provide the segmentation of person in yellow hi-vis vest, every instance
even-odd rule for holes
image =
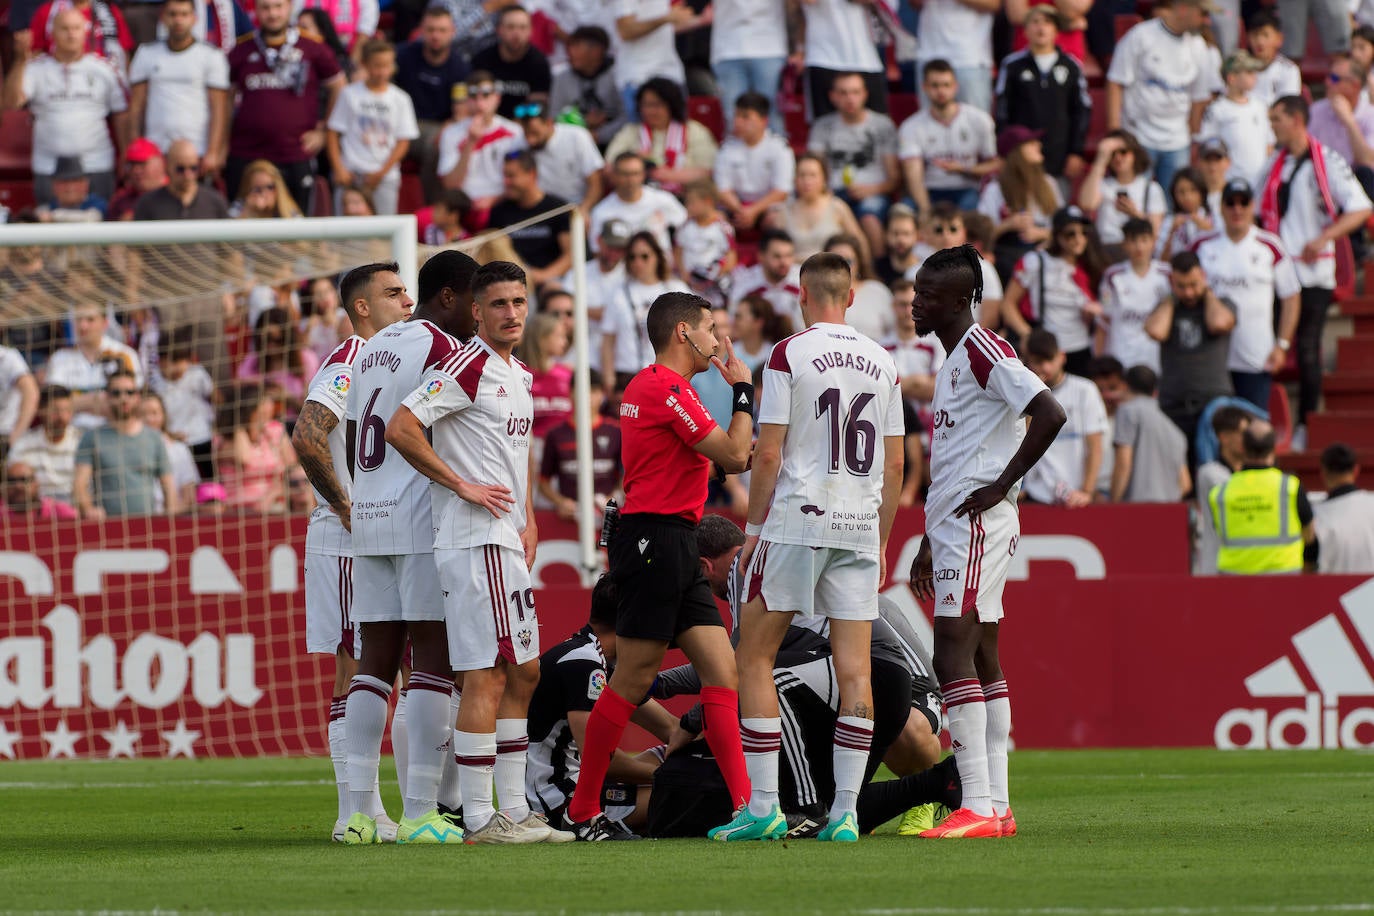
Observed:
[[[1304,548],[1314,541],[1313,512],[1306,493],[1296,478],[1274,467],[1276,438],[1272,425],[1265,421],[1251,420],[1243,435],[1244,462],[1242,469],[1210,491],[1208,500],[1220,545],[1217,562],[1218,571],[1223,574],[1267,574],[1300,573],[1304,567]]]

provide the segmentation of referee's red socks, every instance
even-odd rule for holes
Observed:
[[[574,822],[587,821],[601,812],[602,789],[611,759],[636,707],[608,686],[603,689],[588,718],[585,734],[585,746],[582,750],[577,785],[567,810],[567,816]],[[737,750],[739,742],[736,734]]]
[[[731,797],[732,809],[749,801],[751,786],[741,744],[738,694],[736,690],[717,686],[703,686],[700,695],[703,707],[705,737],[718,765]]]

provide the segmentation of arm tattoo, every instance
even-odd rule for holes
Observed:
[[[301,466],[310,482],[326,500],[330,506],[337,507],[347,505],[349,500],[338,480],[328,444],[328,437],[339,421],[327,407],[312,401],[305,404],[298,417],[292,439]]]

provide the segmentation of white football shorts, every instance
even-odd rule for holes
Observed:
[[[999,622],[1004,615],[1003,593],[1011,562],[1019,537],[1019,512],[1012,503],[1004,500],[978,517],[956,517],[951,513],[927,529],[932,551],[935,594],[935,616],[957,617],[975,610],[981,623]]]
[[[777,543],[761,540],[751,558],[746,587],[746,602],[762,595],[767,609],[782,612],[796,612],[807,617],[818,615],[833,619],[856,620],[874,620],[878,615],[879,560],[878,555],[831,547],[817,547]]]
[[[307,652],[334,655],[341,646],[354,658],[358,648],[351,613],[353,598],[352,569],[353,559],[348,556],[334,556],[306,552],[304,568]]]
[[[353,561],[353,601],[350,618],[356,623],[443,621],[444,617],[444,604],[432,552],[412,554],[376,556],[356,556]]]
[[[451,665],[457,671],[481,670],[493,667],[498,657],[517,665],[537,659],[540,653],[539,626],[536,614],[532,581],[521,550],[490,545],[480,547],[435,549],[440,584],[442,588]]]

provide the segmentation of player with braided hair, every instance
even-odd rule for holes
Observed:
[[[954,753],[963,785],[963,805],[941,824],[920,834],[928,838],[1012,837],[1016,831],[1007,790],[1007,749],[1011,724],[1009,696],[997,654],[1004,584],[1020,533],[1016,498],[1022,477],[1040,459],[1065,422],[1065,413],[1041,380],[1022,363],[1006,341],[976,323],[973,316],[983,290],[977,251],[967,245],[937,252],[925,261],[916,275],[912,315],[918,334],[936,333],[948,355],[937,375],[932,405],[931,484],[926,504],[926,534],[911,568],[911,585],[918,598],[934,600],[934,668],[942,688]]]

